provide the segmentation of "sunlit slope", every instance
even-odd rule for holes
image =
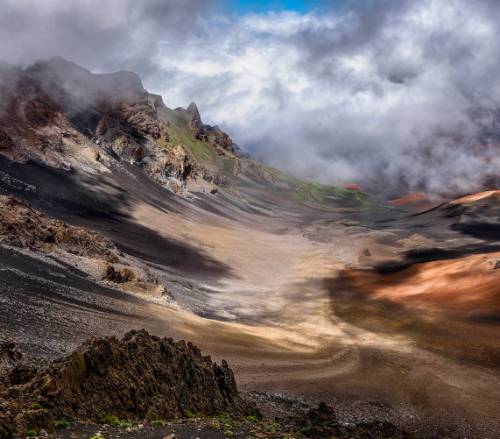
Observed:
[[[245,154],[238,154],[206,143],[196,138],[196,134],[191,127],[189,117],[183,110],[174,110],[164,107],[159,112],[159,118],[168,123],[170,138],[169,144],[178,144],[184,147],[196,162],[211,173],[216,175],[214,182],[221,189],[231,190],[231,187],[237,190],[240,195],[245,193],[247,186],[265,188],[275,196],[302,203],[331,204],[363,208],[373,208],[377,203],[366,193],[358,189],[347,189],[342,186],[320,184],[295,177],[277,169],[259,162]]]

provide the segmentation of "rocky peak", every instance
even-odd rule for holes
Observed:
[[[228,134],[223,131],[217,126],[213,126],[203,123],[197,106],[194,102],[189,104],[186,110],[182,109],[177,109],[177,111],[185,112],[188,117],[190,127],[194,132],[196,138],[214,147],[217,147],[233,153],[238,150],[237,146],[232,140]]]
[[[203,127],[203,123],[197,106],[195,102],[191,102],[187,108],[186,112],[189,118],[189,123],[191,128],[195,130],[199,130]]]
[[[233,151],[233,141],[218,128],[203,124],[197,105],[193,102],[185,109],[177,109],[178,114],[173,117],[172,111],[165,106],[161,97],[147,92],[136,74],[129,72],[120,72],[109,74],[96,74],[62,58],[56,58],[46,61],[40,61],[25,69],[0,64],[0,153],[16,161],[35,159],[60,169],[92,169],[99,172],[111,169],[116,161],[124,161],[139,167],[149,176],[162,185],[180,194],[188,183],[197,180],[213,181],[217,170],[206,171],[203,159],[197,160],[182,139],[169,134],[176,129],[193,140],[198,139],[217,150],[218,155],[224,155],[226,151]]]

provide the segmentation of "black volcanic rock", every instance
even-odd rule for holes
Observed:
[[[287,421],[293,425],[292,431],[296,432],[300,432],[302,437],[314,439],[347,438],[352,439],[409,439],[412,437],[406,432],[399,429],[391,423],[387,422],[369,422],[352,425],[340,424],[333,409],[324,403],[320,403],[318,407],[312,408],[302,415],[291,416]]]

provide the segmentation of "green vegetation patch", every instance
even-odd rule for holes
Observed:
[[[282,192],[287,193],[291,198],[301,202],[312,202],[320,204],[324,204],[328,202],[336,202],[342,204],[356,206],[364,206],[368,207],[374,203],[370,196],[361,190],[344,188],[340,186],[328,185],[300,179],[267,165],[257,164],[260,173],[266,173],[276,183],[282,182],[286,187],[281,189]]]
[[[159,416],[157,412],[150,410],[146,415],[145,420],[151,422],[156,426],[161,427],[165,426],[168,422],[160,416]]]
[[[132,427],[132,422],[128,420],[124,419],[121,419],[114,415],[110,414],[106,414],[103,418],[103,423],[107,424],[111,426],[115,426],[121,428],[128,428]]]
[[[65,429],[69,428],[71,424],[70,421],[69,421],[65,419],[61,419],[56,421],[55,424],[56,429]]]

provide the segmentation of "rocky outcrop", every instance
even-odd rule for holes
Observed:
[[[69,107],[71,99],[60,84],[52,84],[45,87],[51,91],[49,95],[44,89],[44,84],[38,81],[27,71],[12,66],[0,65],[0,153],[14,160],[23,162],[32,159],[41,161],[51,166],[66,169],[76,166],[82,168],[93,165],[97,169],[103,169],[93,158],[92,143],[73,123],[71,119],[77,113],[65,114],[64,109]]]
[[[0,370],[17,366],[21,362],[23,357],[22,353],[18,351],[16,346],[13,341],[8,340],[4,340],[0,342]]]
[[[103,279],[111,282],[118,283],[124,283],[129,282],[135,280],[136,276],[131,270],[127,268],[119,269],[115,268],[113,265],[109,265],[106,269]]]
[[[196,103],[192,102],[193,103],[190,103],[186,110],[186,113],[189,119],[189,125],[191,129],[197,132],[202,129],[203,129],[203,123],[197,106]]]
[[[202,122],[200,114],[196,104],[193,101],[186,110],[178,109],[178,111],[185,111],[185,113],[188,117],[190,127],[194,132],[196,139],[204,142],[214,147],[223,149],[232,153],[236,152],[238,149],[237,145],[233,142],[229,135],[223,131],[217,126],[213,126],[205,124]]]
[[[227,133],[223,131],[217,126],[205,125],[202,131],[197,134],[197,138],[202,141],[210,145],[222,148],[224,150],[234,153],[237,151],[238,147],[234,143]]]
[[[112,415],[122,419],[142,419],[153,416],[170,419],[196,413],[215,415],[222,412],[234,415],[259,414],[255,406],[242,400],[238,392],[232,371],[224,360],[219,366],[211,361],[210,357],[202,355],[199,349],[190,343],[152,336],[143,330],[129,332],[121,341],[113,337],[89,340],[73,353],[53,363],[48,369],[21,374],[16,368],[3,375],[0,386],[0,437],[7,437],[7,434],[22,433],[31,428],[52,428],[57,419],[81,419],[100,422],[103,417]]]
[[[396,426],[388,422],[370,422],[351,425],[346,425],[339,422],[333,409],[324,403],[321,403],[317,408],[313,408],[300,415],[291,416],[288,420],[292,434],[300,432],[302,437],[314,439],[346,438],[381,439],[409,439],[410,435],[406,432],[397,428]]]
[[[23,201],[12,196],[0,196],[0,243],[22,248],[26,248],[36,251],[49,252],[55,249],[66,251],[70,253],[82,256],[101,257],[111,262],[117,259],[113,243],[99,234],[85,229],[69,225],[62,221],[51,219],[44,214],[34,209]]]
[[[38,160],[50,166],[65,169],[77,168],[89,172],[101,172],[110,171],[115,163],[124,162],[140,167],[147,175],[160,184],[176,192],[182,192],[192,180],[201,179],[206,170],[200,159],[196,160],[184,143],[195,141],[197,137],[217,148],[231,149],[232,142],[228,136],[216,129],[203,124],[196,105],[191,105],[187,112],[190,127],[178,126],[177,140],[172,140],[169,113],[176,114],[165,106],[161,97],[149,93],[144,89],[138,76],[130,72],[119,72],[111,74],[95,74],[61,58],[36,63],[26,69],[0,64],[0,153],[16,161]]]

